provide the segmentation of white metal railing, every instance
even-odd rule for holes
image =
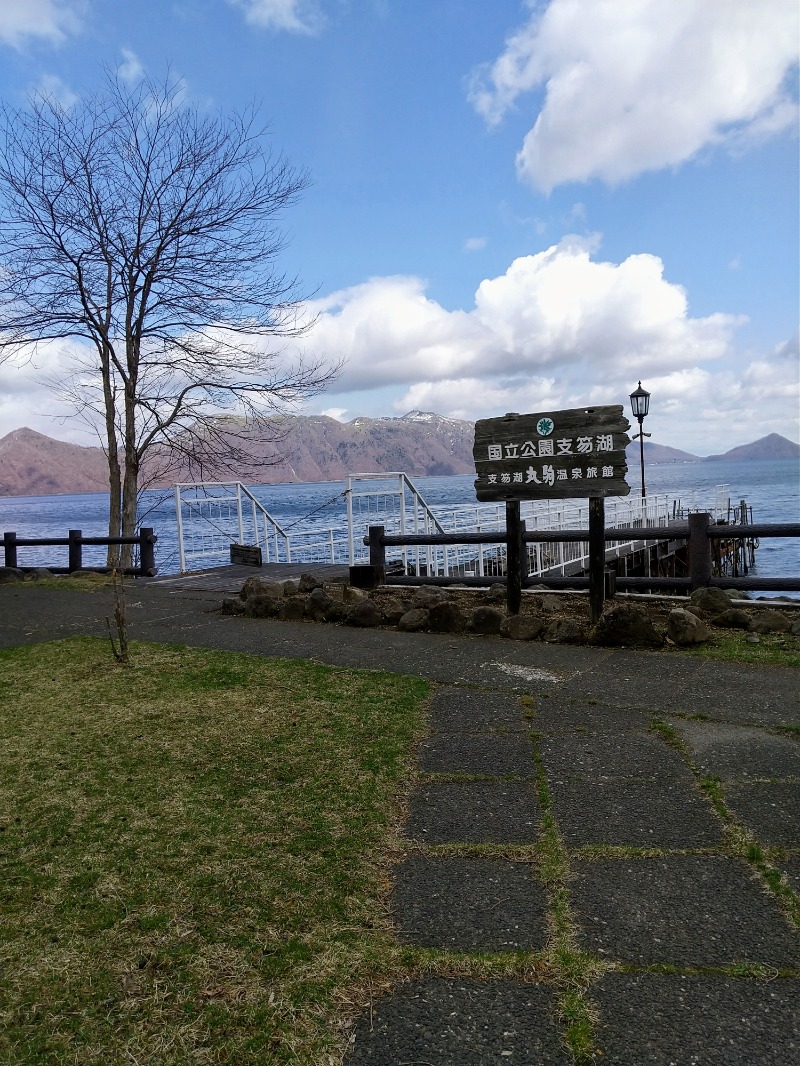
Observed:
[[[505,503],[430,506],[406,474],[352,473],[345,484],[346,512],[328,528],[312,527],[289,533],[240,482],[179,484],[175,489],[180,571],[228,561],[231,543],[260,545],[265,563],[283,562],[352,564],[368,561],[368,550],[363,541],[369,525],[383,525],[388,535],[497,532],[505,531]],[[409,546],[387,550],[387,561],[401,566],[406,574],[500,576],[505,573],[505,545],[453,545]],[[647,526],[662,526],[686,513],[687,508],[664,493],[644,497],[633,496],[605,499],[606,527],[631,527],[631,538],[609,549],[620,555],[645,541]],[[588,500],[545,500],[521,502],[521,516],[528,532],[588,528]],[[564,575],[588,567],[588,543],[533,542],[526,545],[530,576]],[[730,504],[726,486],[717,486],[715,507],[723,516]]]

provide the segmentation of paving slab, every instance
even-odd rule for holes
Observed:
[[[533,843],[537,840],[538,804],[533,783],[506,781],[500,782],[467,781],[463,782],[431,782],[419,786],[411,796],[407,833],[411,838],[431,844],[452,843]]]
[[[769,778],[800,777],[800,744],[786,737],[775,735],[755,727],[709,722],[672,720],[671,724],[689,748],[694,760],[703,771],[730,780],[745,778]]]
[[[569,847],[596,844],[654,848],[684,848],[714,846],[722,841],[722,823],[692,781],[671,779],[646,780],[628,779],[599,780],[569,780],[555,777],[551,784],[552,808],[564,840]]]
[[[420,756],[420,766],[423,771],[434,773],[462,773],[532,777],[535,773],[532,744],[529,736],[522,734],[465,734],[435,734],[422,745]]]
[[[523,717],[523,709],[518,697],[499,692],[475,690],[461,687],[447,686],[436,691],[431,702],[430,725],[432,732],[452,733],[459,732],[484,732],[495,729],[506,731],[523,731],[527,727]]]
[[[736,816],[751,829],[761,843],[789,847],[800,847],[800,783],[791,782],[750,782],[736,783],[727,787],[725,792],[727,803]]]
[[[780,979],[767,982],[696,975],[612,974],[606,975],[591,993],[600,1011],[596,1043],[601,1051],[596,1060],[614,1066],[793,1066],[800,1062],[800,980]]]
[[[548,781],[553,788],[558,788],[560,781],[566,778],[600,779],[613,778],[663,779],[693,783],[693,775],[677,751],[670,747],[658,736],[642,732],[608,732],[602,733],[549,735],[541,740],[541,749]]]
[[[581,731],[598,732],[621,732],[641,730],[649,725],[654,716],[652,712],[634,708],[621,708],[596,699],[569,699],[562,696],[540,696],[535,699],[535,708],[531,723],[533,728],[541,732]]]
[[[401,941],[425,947],[456,951],[538,951],[544,948],[546,933],[546,897],[542,885],[535,880],[530,864],[493,859],[433,858],[414,856],[402,863],[396,873],[392,899],[392,910]]]
[[[570,1066],[572,1060],[561,1045],[553,990],[542,985],[500,981],[489,982],[431,979],[409,984],[376,1001],[357,1023],[354,1044],[345,1061],[348,1066],[484,1066],[509,1062],[526,1066]]]
[[[605,958],[642,966],[659,963],[698,967],[748,962],[775,967],[792,967],[800,963],[800,938],[784,917],[776,901],[772,899],[743,860],[721,856],[672,856],[657,859],[576,861],[572,895],[573,906],[581,932],[581,941],[586,950]]]
[[[789,883],[796,893],[800,896],[800,857],[794,857],[776,862],[775,865],[785,873]]]

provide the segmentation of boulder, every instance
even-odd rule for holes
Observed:
[[[278,616],[281,620],[292,621],[299,621],[303,619],[305,610],[305,599],[300,596],[292,596],[294,597],[285,598],[279,609]]]
[[[427,609],[436,604],[449,599],[449,594],[446,589],[438,586],[433,586],[423,585],[416,589],[413,597],[414,605],[418,608]]]
[[[254,575],[246,580],[242,586],[239,595],[242,600],[246,600],[255,595],[270,595],[278,600],[284,596],[284,589],[282,583],[269,579]]]
[[[734,608],[732,607],[713,617],[713,623],[717,626],[727,628],[748,629],[753,616],[747,611],[741,608]]]
[[[441,633],[454,633],[462,631],[465,625],[465,619],[457,604],[450,600],[445,600],[434,604],[429,609],[429,627],[431,631]]]
[[[321,586],[317,586],[310,593],[306,599],[305,604],[304,616],[312,620],[319,621],[325,620],[327,612],[330,610],[334,602]]]
[[[299,581],[298,591],[302,593],[309,593],[318,588],[322,588],[324,582],[322,579],[308,572],[301,573]]]
[[[220,609],[221,615],[229,616],[244,615],[246,610],[244,602],[238,598],[227,598],[222,601]]]
[[[346,604],[356,604],[368,599],[368,593],[364,590],[347,585],[343,589],[343,602]]]
[[[618,604],[604,610],[599,620],[589,631],[589,643],[595,645],[637,647],[654,647],[663,645],[663,639],[656,630],[646,610],[642,607],[631,604]]]
[[[263,594],[259,593],[248,596],[243,603],[245,616],[259,618],[265,618],[274,616],[278,614],[283,601],[282,597],[277,597],[272,594]]]
[[[367,628],[379,626],[383,620],[383,614],[374,602],[369,599],[365,599],[351,607],[347,613],[345,619],[348,625]]]
[[[283,589],[284,596],[289,597],[293,597],[299,595],[299,583],[291,579],[288,579],[281,582]]]
[[[586,628],[570,617],[562,615],[555,618],[546,626],[542,635],[544,641],[552,643],[563,643],[572,644],[583,643],[586,638]]]
[[[546,613],[559,613],[563,608],[565,602],[557,596],[552,594],[548,594],[538,598],[539,607]]]
[[[469,627],[473,632],[484,635],[494,635],[500,633],[501,626],[505,618],[504,613],[497,609],[489,606],[479,606],[473,610],[470,618]]]
[[[761,634],[778,633],[785,633],[789,632],[792,623],[788,617],[780,611],[772,610],[767,610],[756,613],[748,627],[749,632]]]
[[[703,587],[693,591],[690,598],[691,604],[705,614],[713,617],[732,607],[732,597],[726,590],[714,587]]]
[[[668,617],[668,636],[676,645],[685,646],[706,642],[712,638],[712,632],[705,622],[689,611],[682,608],[676,608],[671,611]]]
[[[24,580],[29,581],[42,580],[51,578],[55,575],[50,570],[44,567],[36,567],[32,569],[24,572]]]
[[[429,614],[428,610],[423,608],[415,608],[404,613],[397,624],[399,629],[406,632],[418,632],[427,630]]]
[[[800,637],[800,618],[796,618],[791,624],[789,632],[796,637]]]
[[[411,609],[409,605],[404,603],[397,599],[391,599],[383,603],[383,616],[385,624],[393,626],[397,626],[405,613]]]
[[[490,604],[505,604],[507,601],[507,589],[505,584],[499,583],[495,583],[489,587],[485,595],[486,602]]]
[[[545,624],[541,619],[520,615],[513,615],[503,619],[500,629],[501,635],[510,639],[526,641],[534,640],[540,637],[544,628]]]
[[[21,582],[24,578],[23,571],[13,567],[0,566],[0,584]]]

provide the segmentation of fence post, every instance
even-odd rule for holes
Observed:
[[[155,553],[154,546],[157,540],[152,527],[144,527],[139,529],[139,568],[143,576],[154,576],[157,571],[155,563]]]
[[[604,497],[590,497],[588,514],[589,522],[589,571],[591,624],[597,623],[602,613],[605,594],[605,541],[604,537],[605,527],[605,518]]]
[[[3,539],[5,555],[4,566],[11,568],[17,568],[17,559],[16,536],[15,531],[8,531],[4,533]]]
[[[524,527],[520,515],[520,502],[516,500],[506,500],[506,526],[507,548],[506,564],[507,582],[507,607],[510,614],[518,615],[521,604],[521,594],[523,578],[523,543],[522,538]]]
[[[368,526],[369,565],[375,567],[385,567],[385,547],[382,542],[385,531],[385,527],[382,525],[378,526]]]
[[[82,535],[82,530],[69,529],[68,534],[68,569],[70,573],[82,569],[82,545],[81,541]]]
[[[707,533],[707,529],[711,521],[711,514],[704,512],[688,514],[689,532],[688,555],[689,573],[692,590],[708,585],[712,575],[712,563],[711,544]]]

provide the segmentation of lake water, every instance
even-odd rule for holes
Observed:
[[[717,486],[728,486],[732,506],[746,499],[755,522],[800,522],[800,462],[793,460],[714,461],[680,464],[653,464],[645,467],[647,493],[665,493],[688,506],[707,506],[714,503]],[[21,497],[0,497],[0,531],[15,531],[20,538],[65,537],[69,528],[82,529],[84,536],[103,536],[107,530],[108,494],[91,494]],[[256,486],[251,490],[284,528],[345,527],[344,482]],[[157,562],[161,574],[179,571],[174,494],[168,491],[145,492],[140,524],[153,527],[158,535]],[[762,576],[800,576],[800,541],[764,537],[757,552],[755,574]],[[473,475],[453,477],[422,477],[412,479],[431,507],[474,504]],[[24,565],[66,565],[66,548],[19,549],[19,561]],[[86,565],[103,565],[105,549],[83,549]],[[630,466],[628,476],[634,496],[639,485],[639,466]]]

